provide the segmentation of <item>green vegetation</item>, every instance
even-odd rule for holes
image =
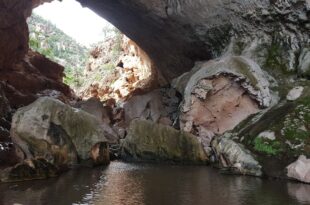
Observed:
[[[86,64],[86,61],[88,57],[88,49],[84,46],[81,45],[58,28],[50,22],[46,20],[35,14],[31,14],[33,15],[28,19],[28,23],[30,34],[29,45],[31,49],[38,52],[42,54],[48,58],[56,62],[65,67],[65,74],[64,83],[65,83],[72,87],[77,87],[81,85],[82,81],[82,72]]]
[[[272,141],[267,139],[259,138],[261,137],[256,137],[254,141],[254,149],[259,152],[265,153],[269,155],[276,155],[281,152],[281,143],[277,141]]]
[[[115,81],[112,76],[114,75],[115,68],[122,53],[122,41],[123,35],[119,30],[112,26],[105,27],[103,31],[103,37],[104,41],[94,44],[88,48],[81,45],[50,22],[37,15],[33,14],[28,20],[30,34],[29,45],[31,49],[40,53],[52,60],[65,67],[65,73],[66,77],[62,80],[76,91],[88,87],[92,84],[102,82],[108,86],[110,83]],[[84,73],[85,67],[90,69],[86,77]],[[112,78],[112,80],[106,80]]]

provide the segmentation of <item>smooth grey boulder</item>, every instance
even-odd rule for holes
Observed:
[[[71,107],[55,99],[47,97],[37,99],[34,103],[17,110],[13,117],[12,123],[11,134],[13,142],[20,146],[28,159],[35,158],[44,158],[49,162],[56,165],[72,165],[78,163],[79,159],[86,160],[91,158],[91,150],[94,145],[98,143],[107,141],[105,137],[104,132],[100,123],[95,117],[83,111]]]
[[[220,168],[224,169],[237,174],[247,175],[260,176],[262,175],[261,166],[258,161],[254,158],[249,150],[248,150],[242,145],[233,141],[233,140],[228,138],[227,136],[222,136],[224,137],[219,137],[214,139],[212,142],[212,147],[218,160],[220,164]]]

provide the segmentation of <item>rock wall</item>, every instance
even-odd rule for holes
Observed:
[[[2,83],[5,94],[9,101],[11,106],[15,108],[21,107],[29,104],[39,97],[42,96],[53,96],[60,99],[65,102],[67,102],[74,97],[73,93],[69,87],[62,82],[64,68],[56,63],[51,61],[40,54],[29,50],[26,56],[18,63],[13,64],[10,70],[0,70],[0,82]]]

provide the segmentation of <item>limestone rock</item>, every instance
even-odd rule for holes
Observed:
[[[132,97],[129,101],[125,102],[123,106],[125,115],[125,120],[126,124],[129,124],[132,120],[137,118],[142,119],[147,119],[156,122],[159,120],[162,115],[163,107],[162,102],[162,98],[159,91],[157,90],[144,95],[139,95]]]
[[[104,107],[103,103],[97,98],[92,97],[85,101],[81,101],[76,103],[75,107],[76,107],[83,110],[84,111],[89,113],[96,117],[100,122],[111,123],[112,117],[112,111],[108,110],[108,108],[106,107]]]
[[[271,140],[275,140],[276,139],[275,134],[273,131],[265,131],[261,132],[258,136],[258,138],[262,138]]]
[[[206,142],[211,140],[215,134],[222,134],[226,131],[234,129],[239,123],[251,115],[260,111],[260,108],[268,107],[271,102],[271,95],[269,89],[269,83],[260,67],[254,62],[249,59],[242,57],[231,56],[205,62],[197,63],[196,67],[194,67],[192,71],[185,74],[174,80],[173,85],[179,92],[183,93],[183,101],[181,105],[180,122],[180,126],[182,130],[193,133],[198,136]]]
[[[310,159],[307,159],[307,157],[303,155],[301,155],[296,161],[287,166],[287,175],[290,179],[291,178],[307,183],[310,183]]]
[[[290,93],[288,93],[286,98],[288,99],[286,100],[293,101],[297,99],[301,96],[304,89],[302,86],[299,86],[295,87],[288,92]]]
[[[258,161],[255,160],[251,153],[251,152],[244,148],[244,146],[240,144],[233,141],[233,140],[226,137],[222,137],[218,138],[215,138],[212,143],[212,145],[213,149],[222,169],[228,169],[228,171],[239,174],[248,175],[261,176],[262,174],[261,168],[262,168]]]
[[[179,103],[180,101],[176,95],[176,91],[171,88],[160,88],[162,89],[157,89],[153,91],[143,95],[137,95],[126,101],[123,105],[125,117],[125,122],[127,126],[132,120],[137,118],[151,120],[151,121],[172,126],[173,123],[177,117]]]
[[[94,145],[99,142],[106,142],[104,131],[101,126],[99,121],[91,115],[83,111],[76,109],[70,107],[57,100],[43,96],[28,106],[18,109],[13,118],[11,132],[12,140],[22,148],[28,159],[40,157],[55,165],[72,165],[78,163],[78,159],[85,160],[89,159],[91,156],[91,150]]]
[[[76,103],[75,106],[76,107],[94,116],[101,124],[105,132],[105,135],[109,142],[115,142],[119,139],[118,134],[111,126],[113,118],[113,112],[112,108],[108,106],[104,106],[102,102],[97,98],[92,97],[85,101],[81,101]]]
[[[242,56],[229,56],[218,59],[202,62],[197,63],[190,73],[185,74],[174,80],[173,86],[178,89],[184,96],[185,101],[183,107],[184,112],[189,109],[191,102],[190,97],[193,92],[198,88],[202,86],[204,90],[212,89],[211,85],[203,85],[202,79],[211,79],[216,76],[225,75],[232,76],[234,80],[240,84],[240,86],[246,90],[252,98],[259,102],[259,105],[263,107],[268,107],[271,102],[271,95],[269,89],[269,83],[266,77],[266,75],[259,66],[252,60]]]
[[[145,120],[139,120],[137,119],[132,121],[128,130],[128,134],[126,138],[121,142],[122,152],[123,156],[135,159],[136,160],[174,161],[178,162],[201,163],[205,163],[209,160],[201,144],[196,137],[188,133],[181,131],[176,130],[170,126],[166,126],[149,121]]]
[[[305,76],[310,76],[310,48],[308,49],[303,49],[301,53],[298,61],[299,61],[298,69],[301,74]]]

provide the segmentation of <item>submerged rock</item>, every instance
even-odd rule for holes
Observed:
[[[201,144],[196,137],[188,133],[181,131],[175,130],[174,128],[149,121],[145,120],[139,120],[137,119],[132,121],[129,128],[127,137],[121,142],[123,156],[127,158],[131,158],[135,160],[169,161],[183,162],[194,163],[205,163],[209,160]]]
[[[301,181],[301,182],[310,183],[310,159],[307,159],[307,157],[303,155],[301,155],[296,161],[290,164],[287,168],[287,175],[290,179],[291,178]]]
[[[234,173],[246,175],[261,176],[262,174],[261,168],[262,168],[258,161],[256,161],[249,150],[248,150],[242,145],[233,141],[234,140],[224,137],[218,137],[220,138],[215,138],[212,143],[212,147],[220,164],[220,168]]]
[[[10,167],[5,169],[0,172],[0,182],[5,182],[22,181],[27,180],[44,179],[57,176],[59,173],[59,169],[55,166],[44,159],[40,158],[41,159],[30,159],[15,165],[16,166]]]
[[[21,147],[28,159],[37,158],[43,158],[55,165],[72,165],[76,164],[81,160],[87,160],[91,158],[91,150],[96,143],[105,142],[107,141],[99,121],[91,115],[83,111],[71,107],[55,99],[44,97],[45,98],[40,98],[33,103],[26,107],[20,108],[13,116],[11,132],[12,140]],[[108,164],[109,159],[108,155],[103,157]],[[101,152],[104,154],[107,152]]]

